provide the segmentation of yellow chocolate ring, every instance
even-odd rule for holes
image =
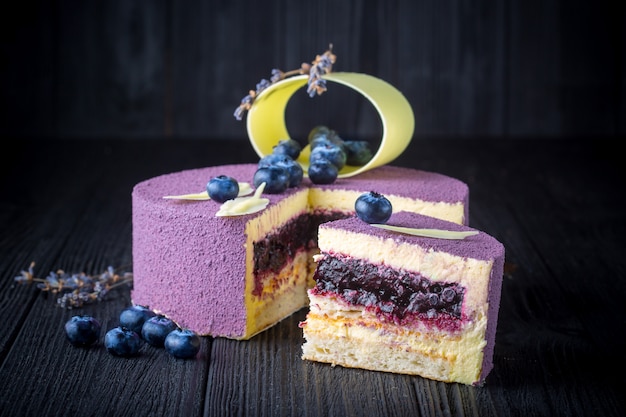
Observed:
[[[323,79],[341,84],[359,93],[371,102],[381,119],[383,133],[379,148],[370,161],[362,166],[345,166],[339,173],[340,178],[353,176],[379,166],[390,163],[404,151],[412,139],[415,123],[413,111],[407,99],[394,87],[388,83],[375,77],[360,73],[337,72],[325,75]],[[261,157],[271,154],[279,140],[290,138],[285,121],[285,109],[293,94],[307,83],[308,75],[302,75],[285,79],[272,85],[261,92],[256,98],[247,115],[247,129],[249,138],[257,154]],[[308,167],[308,156],[310,152],[307,145],[298,159],[306,174]],[[323,94],[332,94],[329,86],[329,91]]]

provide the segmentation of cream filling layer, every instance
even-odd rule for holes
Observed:
[[[307,251],[302,251],[294,257],[293,262],[289,264],[276,276],[266,279],[261,298],[252,294],[255,287],[254,260],[254,243],[264,239],[269,235],[276,232],[287,223],[293,219],[308,212],[308,190],[305,189],[286,198],[278,204],[268,206],[261,214],[248,222],[245,228],[246,241],[245,245],[246,259],[245,293],[244,299],[247,316],[246,332],[240,339],[247,339],[267,328],[301,308],[306,306],[308,300],[306,296],[307,284],[309,277],[309,257]]]
[[[484,337],[487,321],[486,315],[480,314],[468,322],[461,332],[451,334],[443,331],[422,329],[407,329],[391,323],[379,321],[374,314],[359,306],[349,306],[333,297],[317,296],[309,293],[310,303],[310,310],[305,321],[302,325],[305,342],[302,348],[302,359],[329,363],[337,365],[389,372],[418,375],[442,381],[472,384],[479,380],[483,358],[483,350],[486,344]]]
[[[391,203],[393,207],[394,212],[407,211],[438,218],[459,224],[463,224],[465,212],[464,206],[462,202],[453,203],[437,202],[429,202],[417,199],[385,194]],[[309,190],[310,207],[328,210],[340,210],[350,212],[354,212],[354,204],[356,200],[364,191],[340,190],[326,190],[313,188]]]
[[[294,256],[293,262],[287,265],[267,283],[268,290],[264,290],[261,296],[251,296],[247,311],[248,315],[246,335],[242,339],[247,339],[287,317],[307,305],[308,300],[307,295],[309,271],[308,266],[308,254],[305,250]],[[281,285],[273,285],[278,282]]]

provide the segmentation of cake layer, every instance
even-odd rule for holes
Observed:
[[[480,384],[491,370],[504,261],[504,247],[495,239],[482,232],[459,241],[415,236],[376,228],[354,217],[323,224],[319,229],[319,246],[318,265],[315,275],[315,287],[309,291],[310,311],[302,325],[306,341],[303,347],[303,359],[391,372],[417,374],[442,381]],[[402,227],[459,231],[471,231],[469,227],[413,213],[401,212],[393,214],[387,224]],[[361,358],[374,353],[386,356],[378,358]]]
[[[469,191],[466,184],[456,179],[437,173],[392,166],[383,166],[349,178],[342,178],[329,185],[313,186],[310,192],[311,203],[313,207],[329,209],[341,209],[353,212],[355,199],[364,192],[374,191],[384,195],[391,201],[395,212],[408,211],[443,219],[461,224],[467,224],[468,216]]]
[[[455,332],[439,331],[435,328],[425,325],[420,330],[419,326],[406,327],[380,318],[373,309],[346,303],[339,298],[328,295],[324,296],[310,294],[310,309],[304,326],[306,342],[303,346],[303,358],[335,365],[379,371],[416,375],[447,382],[474,383],[479,377],[485,344],[484,335],[486,321],[485,317],[478,317],[474,322]]]
[[[319,230],[318,243],[321,252],[338,254],[364,260],[373,265],[385,265],[393,268],[417,272],[435,282],[459,283],[463,288],[471,288],[465,295],[465,305],[476,306],[484,302],[488,296],[490,277],[493,272],[495,255],[503,246],[491,237],[484,233],[461,240],[453,240],[419,237],[375,228],[357,218],[351,218],[321,225]],[[427,228],[456,231],[474,230],[468,227],[425,216],[415,216],[407,212],[394,213],[387,224],[402,227]],[[482,284],[477,285],[476,279]]]
[[[431,326],[452,331],[458,330],[462,323],[463,313],[462,309],[466,292],[465,288],[457,283],[432,281],[418,273],[403,269],[397,269],[381,264],[372,264],[361,259],[327,254],[317,257],[318,262],[314,277],[316,284],[311,294],[320,294],[333,293],[338,295],[348,303],[377,309],[387,320],[400,323],[404,326],[410,326],[414,323],[420,324],[427,323]]]
[[[438,174],[396,167],[382,167],[354,177],[337,180],[333,185],[315,186],[306,178],[301,185],[279,194],[263,194],[270,202],[266,209],[254,214],[230,217],[215,217],[221,205],[213,201],[192,201],[168,200],[163,196],[203,192],[208,181],[218,175],[230,175],[240,182],[252,183],[257,164],[240,164],[188,170],[156,177],[137,184],[133,190],[133,261],[134,287],[132,293],[133,303],[147,306],[171,318],[181,326],[189,328],[200,334],[241,339],[247,339],[308,304],[306,291],[312,284],[311,256],[316,252],[316,232],[318,222],[353,214],[356,196],[372,190],[387,194],[399,205],[461,223],[467,220],[468,188],[463,182]]]

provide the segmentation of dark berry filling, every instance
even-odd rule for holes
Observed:
[[[320,224],[329,221],[347,217],[346,213],[334,212],[317,212],[317,213],[298,216],[287,223],[275,233],[267,236],[263,239],[254,243],[254,263],[255,287],[253,291],[253,295],[260,296],[268,278],[280,272],[288,263],[292,262],[295,256],[299,251],[312,249],[317,247],[317,231]]]
[[[456,283],[433,282],[418,273],[398,270],[382,265],[374,265],[360,260],[328,255],[318,262],[314,277],[316,284],[314,291],[320,294],[331,292],[336,294],[349,303],[375,309],[376,313],[394,322],[403,323],[416,319],[449,330],[458,329],[462,314],[462,306],[465,292],[465,288]]]

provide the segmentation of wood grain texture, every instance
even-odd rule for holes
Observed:
[[[624,416],[626,408],[620,388],[626,344],[623,328],[626,262],[624,258],[626,223],[623,217],[624,197],[619,176],[624,171],[617,163],[612,141],[574,139],[568,140],[434,139],[414,141],[394,164],[439,172],[466,181],[470,187],[470,224],[498,238],[506,247],[506,266],[493,371],[483,388],[446,384],[415,377],[337,367],[300,360],[302,333],[297,324],[305,318],[306,308],[249,341],[203,338],[200,354],[193,361],[174,360],[162,350],[145,346],[137,359],[114,358],[100,345],[87,349],[72,348],[64,337],[62,326],[73,314],[94,314],[107,330],[117,325],[119,314],[131,301],[128,287],[113,291],[105,301],[73,311],[56,307],[54,297],[28,286],[16,285],[12,279],[33,260],[40,275],[61,268],[69,272],[99,273],[108,266],[132,266],[130,193],[135,183],[160,174],[196,167],[257,160],[250,146],[241,142],[189,140],[155,141],[86,140],[14,141],[14,152],[0,154],[0,355],[0,416],[58,415],[63,416],[202,416],[360,416],[385,415],[474,416],[585,415]]]
[[[209,138],[238,139],[246,136],[245,125],[231,116],[242,97],[274,68],[293,69],[312,60],[332,42],[338,57],[335,71],[363,72],[390,82],[406,96],[416,113],[416,137],[484,136],[503,137],[615,136],[625,133],[626,109],[626,7],[623,2],[562,0],[534,3],[520,0],[456,2],[428,0],[267,1],[225,0],[176,2],[172,0],[149,1],[117,0],[100,3],[62,0],[15,5],[15,11],[3,15],[0,76],[3,81],[0,133],[21,137],[130,138]],[[369,105],[353,95],[334,93],[332,88],[326,101],[310,100],[304,92],[292,101],[288,127],[292,136],[302,136],[318,123],[330,124],[346,135],[377,137],[381,126]]]

